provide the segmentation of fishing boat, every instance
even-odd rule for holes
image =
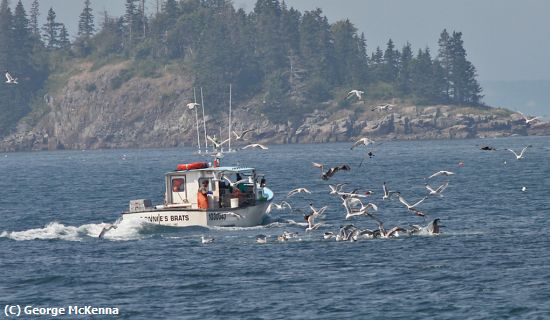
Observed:
[[[129,211],[122,213],[122,220],[145,220],[150,223],[168,226],[183,227],[192,226],[215,227],[248,227],[260,225],[265,217],[267,208],[274,196],[273,192],[265,186],[265,178],[253,168],[236,166],[220,166],[220,158],[216,157],[213,163],[201,162],[196,162],[177,165],[176,170],[165,173],[165,198],[163,204],[153,206],[150,199],[144,199],[130,200]]]

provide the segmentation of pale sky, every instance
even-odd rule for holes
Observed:
[[[390,37],[399,49],[409,40],[415,51],[428,45],[434,55],[437,51],[437,39],[444,28],[463,32],[464,45],[469,59],[477,69],[482,87],[484,81],[550,80],[550,60],[547,55],[550,50],[550,19],[546,16],[550,11],[550,1],[543,0],[368,0],[286,0],[287,5],[301,11],[312,10],[319,7],[331,22],[347,18],[366,36],[369,55],[378,46],[384,48]],[[46,12],[51,5],[56,10],[58,21],[66,24],[71,34],[76,35],[78,16],[82,10],[84,0],[40,0],[42,14],[41,19],[45,19]],[[92,0],[92,5],[97,19],[103,9],[107,9],[112,15],[123,15],[125,0]],[[249,11],[253,9],[256,0],[234,0],[234,4]],[[149,12],[155,9],[156,0],[147,0]],[[32,0],[22,0],[28,13]],[[12,7],[17,0],[11,0]]]

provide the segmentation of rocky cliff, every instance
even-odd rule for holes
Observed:
[[[190,77],[180,70],[176,73],[168,70],[156,78],[133,77],[126,79],[127,63],[108,65],[93,71],[90,65],[82,64],[68,79],[63,87],[47,94],[44,98],[47,109],[37,122],[31,126],[22,122],[15,133],[3,138],[0,144],[0,150],[6,151],[143,147],[167,147],[196,144],[195,112],[185,106],[194,99],[188,94],[192,91]],[[249,141],[265,143],[297,143],[351,141],[362,136],[383,139],[455,139],[517,135],[541,135],[550,133],[549,122],[542,122],[527,124],[521,115],[503,109],[485,108],[470,108],[444,105],[424,107],[397,103],[383,111],[360,101],[343,110],[332,103],[325,103],[299,121],[283,123],[273,123],[254,106],[255,102],[251,101],[245,109],[234,105],[233,127],[237,129],[256,128],[248,137]],[[207,114],[206,120],[207,130],[213,133],[227,135],[227,114]]]

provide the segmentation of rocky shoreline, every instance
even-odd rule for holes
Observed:
[[[125,63],[110,65],[95,71],[88,71],[87,67],[69,78],[67,84],[58,92],[50,92],[45,102],[49,110],[33,127],[20,122],[16,132],[0,140],[0,151],[5,152],[45,150],[76,149],[171,147],[194,144],[196,140],[195,114],[184,106],[192,99],[184,94],[192,91],[189,77],[169,73],[157,78],[133,78],[118,87],[113,87],[112,82],[124,71]],[[435,106],[393,105],[390,110],[380,111],[362,102],[353,104],[345,110],[336,108],[334,103],[325,104],[296,122],[274,123],[254,108],[251,101],[246,108],[234,107],[232,127],[238,129],[257,128],[247,136],[250,142],[282,144],[287,143],[315,143],[353,141],[359,137],[366,136],[379,140],[398,139],[402,140],[425,139],[458,139],[496,137],[515,135],[550,135],[550,122],[540,122],[527,124],[521,115],[504,109],[488,108],[477,108],[441,105]],[[207,114],[207,131],[219,133],[219,128],[227,128],[227,117],[224,113],[219,119]]]

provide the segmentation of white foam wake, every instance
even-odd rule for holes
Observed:
[[[7,238],[18,241],[39,240],[51,240],[56,239],[70,241],[81,241],[87,238],[98,238],[103,229],[114,225],[110,223],[86,224],[79,226],[67,226],[58,222],[50,222],[42,228],[37,228],[20,231],[4,231],[0,233],[0,238]],[[128,221],[116,222],[116,227],[104,233],[103,238],[111,240],[134,240],[140,238],[140,232],[143,228],[146,222],[138,221]]]

